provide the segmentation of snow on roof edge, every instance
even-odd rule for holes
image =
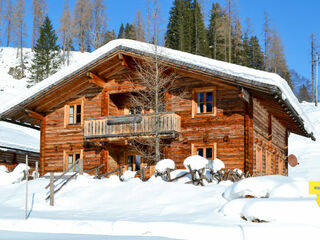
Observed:
[[[287,99],[295,111],[300,115],[304,122],[304,128],[310,135],[314,131],[313,126],[301,107],[296,97],[293,93],[286,80],[285,80],[277,74],[254,69],[205,57],[163,47],[158,46],[157,49],[158,55],[166,59],[173,61],[178,61],[193,67],[197,66],[197,67],[205,69],[207,71],[229,76],[239,78],[239,81],[248,80],[262,84],[271,85],[279,88],[282,93],[282,99],[285,100]],[[125,48],[142,52],[148,54],[155,54],[155,49],[153,44],[126,39],[117,39],[110,42],[91,53],[88,57],[79,62],[69,66],[30,88],[25,94],[18,98],[1,107],[0,108],[0,115],[14,107],[21,104],[30,98],[36,97],[40,92],[49,88],[59,83],[82,68],[95,62],[97,59],[102,58],[115,51],[122,48]]]

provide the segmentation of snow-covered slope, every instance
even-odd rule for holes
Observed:
[[[307,178],[314,181],[320,181],[320,106],[316,107],[315,108],[314,103],[307,103],[305,102],[300,105],[312,123],[315,130],[314,134],[317,140],[316,141],[293,134],[290,134],[289,141],[289,154],[294,154],[297,156],[299,163],[295,168],[289,167],[289,176],[302,177]]]
[[[25,77],[19,80],[15,79],[12,75],[8,74],[10,69],[20,65],[20,59],[16,57],[17,52],[17,48],[5,47],[0,47],[0,108],[7,103],[16,99],[27,91],[27,83],[30,76],[28,69],[31,65],[33,56],[31,49],[25,47],[23,51],[24,55],[24,63],[26,67],[25,73]],[[39,152],[39,131],[15,125],[3,122],[0,122],[0,146],[5,147],[15,148],[35,152]],[[89,53],[72,52],[70,56],[70,63],[72,64],[80,60],[84,56],[89,55]],[[63,66],[60,68],[64,68],[67,66]]]

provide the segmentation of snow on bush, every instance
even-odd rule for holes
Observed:
[[[26,167],[27,168],[29,172],[30,168],[31,167],[27,167],[26,164],[21,163],[19,164],[18,164],[14,170],[10,173],[11,178],[12,176],[13,183],[16,183],[21,182],[21,181],[24,177],[24,172],[26,171]]]
[[[274,175],[270,176],[264,176],[254,177],[243,179],[235,183],[227,188],[222,196],[228,200],[245,197],[247,195],[257,197],[269,197],[270,194],[273,189],[281,184],[289,182],[291,179],[287,177],[278,175]]]
[[[128,181],[134,178],[135,178],[136,172],[134,171],[129,170],[125,171],[121,177],[121,180],[126,181]]]
[[[0,173],[3,172],[9,173],[8,172],[8,170],[6,166],[2,165],[0,165]]]
[[[208,160],[205,158],[201,156],[197,155],[193,155],[186,158],[183,163],[186,169],[190,169],[187,167],[190,166],[192,170],[198,170],[204,168],[205,168],[208,163]]]
[[[162,173],[163,173],[168,169],[173,169],[171,170],[175,169],[175,164],[173,160],[169,159],[164,159],[162,160],[161,160],[156,164],[155,169],[156,167],[157,172]]]
[[[307,180],[303,179],[294,179],[292,180],[294,181],[281,184],[272,189],[269,195],[269,198],[297,198],[310,197],[309,190],[309,183]]]
[[[236,168],[232,171],[238,173],[240,175],[243,173],[242,170],[241,170],[237,168]]]
[[[216,172],[222,169],[223,168],[225,168],[225,164],[219,159],[217,158],[213,160],[212,167],[213,171]]]
[[[26,169],[26,165],[21,163],[17,165],[17,166],[12,172],[8,172],[7,168],[5,166],[1,166],[0,171],[0,185],[4,185],[21,182],[24,177],[24,172]],[[28,166],[28,170],[30,169]]]

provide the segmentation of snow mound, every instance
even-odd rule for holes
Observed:
[[[134,178],[135,178],[136,173],[137,172],[128,170],[126,171],[125,171],[121,177],[122,180],[124,181],[128,181]]]
[[[6,167],[5,166],[1,166],[0,171],[0,185],[6,185],[16,183],[18,183],[22,181],[24,177],[24,172],[26,169],[26,164],[19,163],[17,166],[12,172],[8,172]],[[28,170],[30,170],[30,167],[28,167]]]
[[[2,165],[0,165],[0,173],[3,172],[8,173],[8,170],[6,166]]]
[[[208,163],[208,160],[205,158],[201,156],[197,155],[193,155],[186,158],[183,163],[186,169],[190,169],[188,167],[189,165],[192,170],[198,170],[204,168],[205,168]]]
[[[227,188],[223,194],[223,197],[228,200],[230,200],[238,198],[242,198],[248,195],[248,196],[259,197],[269,197],[270,194],[274,188],[284,183],[287,183],[291,181],[291,179],[287,177],[279,175],[274,175],[270,176],[264,176],[254,177],[243,179],[235,183]]]
[[[171,169],[171,170],[175,169],[175,164],[173,160],[169,159],[164,159],[160,161],[156,164],[155,169],[156,167],[157,172],[162,173],[164,173],[167,169]]]
[[[222,169],[223,168],[225,168],[225,164],[219,159],[217,158],[213,160],[213,162],[212,167],[214,172],[216,172]]]

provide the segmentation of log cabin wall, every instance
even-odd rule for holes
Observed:
[[[11,171],[20,163],[25,163],[26,157],[26,155],[25,154],[12,152],[6,151],[1,151],[0,149],[0,165],[2,165],[6,166],[9,171]],[[31,169],[31,173],[34,170],[35,166],[35,162],[38,161],[39,163],[39,156],[29,154],[28,157],[29,165]]]
[[[270,174],[280,174],[287,175],[287,166],[285,162],[287,154],[287,150],[286,141],[287,141],[286,128],[260,103],[258,99],[253,98],[253,111],[254,133],[254,150],[253,161],[253,173]]]
[[[238,93],[238,88],[226,85],[219,86],[197,81],[194,79],[183,80],[189,81],[187,89],[183,98],[172,95],[170,97],[169,111],[173,111],[181,116],[181,134],[178,140],[173,141],[166,151],[168,158],[174,159],[178,168],[182,168],[184,159],[193,154],[197,154],[196,148],[201,147],[211,146],[215,147],[213,155],[222,160],[225,164],[227,169],[231,169],[238,168],[244,171],[245,150],[244,152],[245,142],[244,138],[245,130],[244,126],[245,118],[245,105],[240,99]],[[201,115],[192,117],[192,89],[203,88],[209,88],[213,86],[216,86],[216,116],[211,116]]]

